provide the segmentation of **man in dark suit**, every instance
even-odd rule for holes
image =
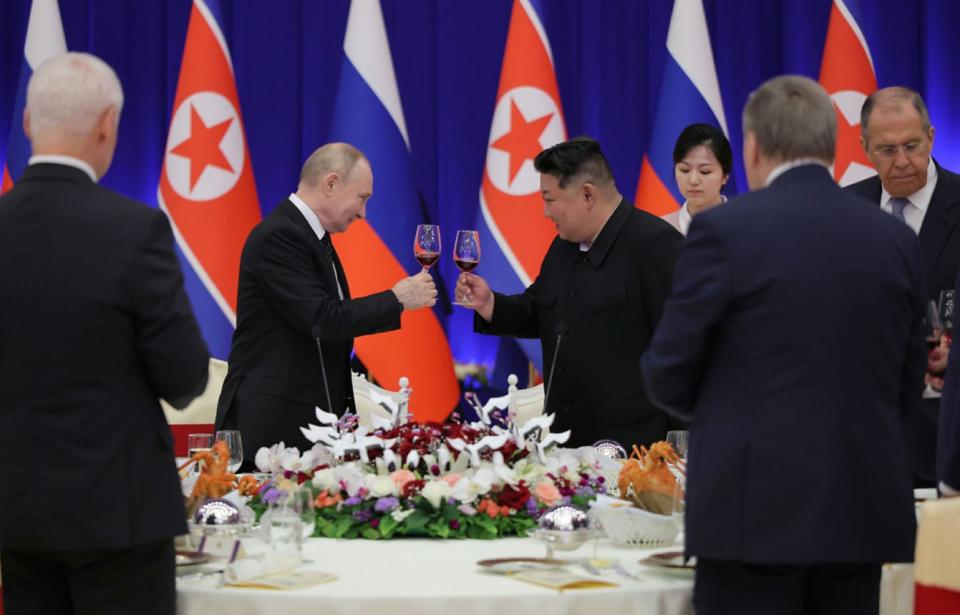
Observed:
[[[99,186],[96,182],[109,168],[115,146],[123,93],[113,69],[92,55],[71,53],[49,60],[34,73],[28,87],[24,126],[35,155],[14,188],[0,199],[0,466],[8,477],[0,503],[0,562],[3,578],[4,606],[8,615],[59,613],[151,613],[171,615],[175,612],[173,537],[186,532],[185,513],[172,450],[172,436],[157,398],[181,408],[205,389],[209,356],[184,292],[170,226],[164,214]]]
[[[905,223],[918,235],[923,255],[929,298],[937,302],[941,292],[952,288],[960,266],[960,177],[937,164],[931,157],[934,132],[926,106],[918,93],[905,87],[889,87],[877,91],[867,98],[861,110],[861,144],[878,174],[848,187],[850,191],[864,198]],[[939,399],[929,389],[920,411],[904,416],[902,422],[917,486],[933,486]]]
[[[541,174],[541,193],[545,202],[545,215],[555,223],[558,233],[545,256],[537,279],[521,294],[510,296],[492,292],[485,279],[472,273],[460,275],[456,292],[467,297],[475,312],[475,330],[483,333],[540,339],[549,392],[546,411],[557,414],[552,431],[572,430],[570,446],[586,445],[609,437],[628,447],[663,439],[669,427],[668,417],[649,402],[642,385],[639,370],[639,357],[648,345],[669,292],[674,264],[682,236],[665,221],[634,208],[618,191],[607,162],[596,140],[581,137],[549,148],[538,155],[533,164]],[[555,360],[555,374],[549,371]]]
[[[916,237],[903,225],[836,186],[828,169],[834,158],[836,120],[831,101],[819,85],[804,77],[787,76],[769,80],[750,96],[744,112],[744,163],[752,192],[695,218],[677,263],[673,290],[659,327],[641,364],[650,399],[676,415],[692,419],[686,498],[686,552],[698,559],[693,599],[698,615],[744,613],[876,615],[878,609],[881,562],[912,561],[915,526],[909,465],[899,426],[899,413],[919,405],[925,361],[922,319],[925,294],[922,258]]]
[[[250,467],[258,449],[283,441],[287,446],[311,447],[299,429],[315,420],[315,406],[338,414],[352,406],[352,385],[349,363],[354,337],[400,328],[401,312],[435,305],[437,292],[433,280],[425,271],[399,281],[391,290],[353,299],[342,267],[329,235],[346,231],[351,223],[364,217],[373,182],[370,164],[361,152],[347,143],[332,143],[317,149],[304,163],[297,192],[284,201],[250,233],[242,252],[238,294],[238,320],[229,358],[228,372],[218,405],[216,429],[227,427],[241,430],[246,465]],[[321,367],[317,338],[322,348],[325,372]]]

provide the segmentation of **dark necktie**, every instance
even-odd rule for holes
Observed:
[[[894,217],[904,223],[906,223],[904,212],[905,207],[911,202],[908,199],[899,197],[894,197],[890,199],[891,208],[891,212]]]
[[[334,262],[334,254],[333,249],[332,242],[330,238],[330,233],[325,233],[320,241],[324,254],[329,258],[331,262]]]

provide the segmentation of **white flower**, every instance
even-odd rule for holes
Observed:
[[[399,523],[404,522],[405,518],[412,514],[416,509],[409,509],[405,510],[395,509],[390,514],[395,521]]]
[[[261,472],[269,473],[273,474],[279,472],[280,468],[279,462],[281,452],[285,450],[284,442],[281,442],[270,447],[261,447],[257,452],[255,456],[255,464]]]
[[[489,492],[492,487],[492,483],[495,477],[492,471],[488,468],[481,468],[475,472],[473,476],[461,478],[453,487],[451,494],[457,501],[464,503],[469,503],[474,501],[479,497]]]
[[[331,493],[338,493],[340,489],[338,482],[333,469],[329,468],[326,468],[315,473],[312,482],[313,486],[321,490],[325,490]]]
[[[294,447],[285,449],[280,455],[279,464],[283,470],[295,472],[306,472],[313,469],[314,465],[313,460],[313,455],[311,451],[307,451],[301,455],[299,450]]]
[[[365,485],[371,496],[377,498],[389,496],[394,496],[398,495],[398,491],[394,482],[389,476],[383,475],[366,474],[365,479]]]
[[[444,480],[434,480],[427,483],[422,490],[421,494],[435,509],[440,507],[441,501],[452,493],[452,489]]]
[[[320,443],[317,443],[311,448],[309,452],[312,456],[313,462],[313,467],[320,465],[334,466],[335,460],[332,454],[326,446]]]
[[[342,483],[345,484],[345,490],[348,496],[352,496],[356,495],[360,488],[365,486],[365,473],[363,469],[357,466],[356,462],[352,462],[339,465],[334,468],[334,473],[338,484]]]
[[[515,477],[518,481],[523,480],[529,484],[533,484],[539,481],[545,474],[546,469],[539,463],[529,461],[528,459],[523,459],[516,463],[513,468]]]

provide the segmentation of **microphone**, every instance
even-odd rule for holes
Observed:
[[[561,322],[556,324],[556,342],[554,354],[552,358],[549,375],[545,391],[543,413],[544,415],[548,413],[548,405],[550,392],[554,382],[554,372],[556,365],[562,338],[568,331],[567,326]]]
[[[316,343],[320,363],[322,379],[328,407],[325,411],[335,413],[332,403],[325,366],[324,358],[322,348],[320,330],[319,326],[314,325],[311,332]]]

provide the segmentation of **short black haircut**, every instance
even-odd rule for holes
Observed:
[[[715,126],[699,123],[688,125],[678,136],[673,153],[673,160],[674,164],[681,162],[692,149],[701,145],[705,146],[713,152],[720,164],[724,175],[730,175],[732,169],[733,157],[730,143],[721,130]]]
[[[544,150],[537,155],[534,161],[534,167],[539,173],[552,175],[557,178],[560,188],[565,188],[572,178],[580,176],[598,186],[604,185],[612,181],[612,173],[609,165],[597,141],[589,137],[581,136],[553,146]]]

